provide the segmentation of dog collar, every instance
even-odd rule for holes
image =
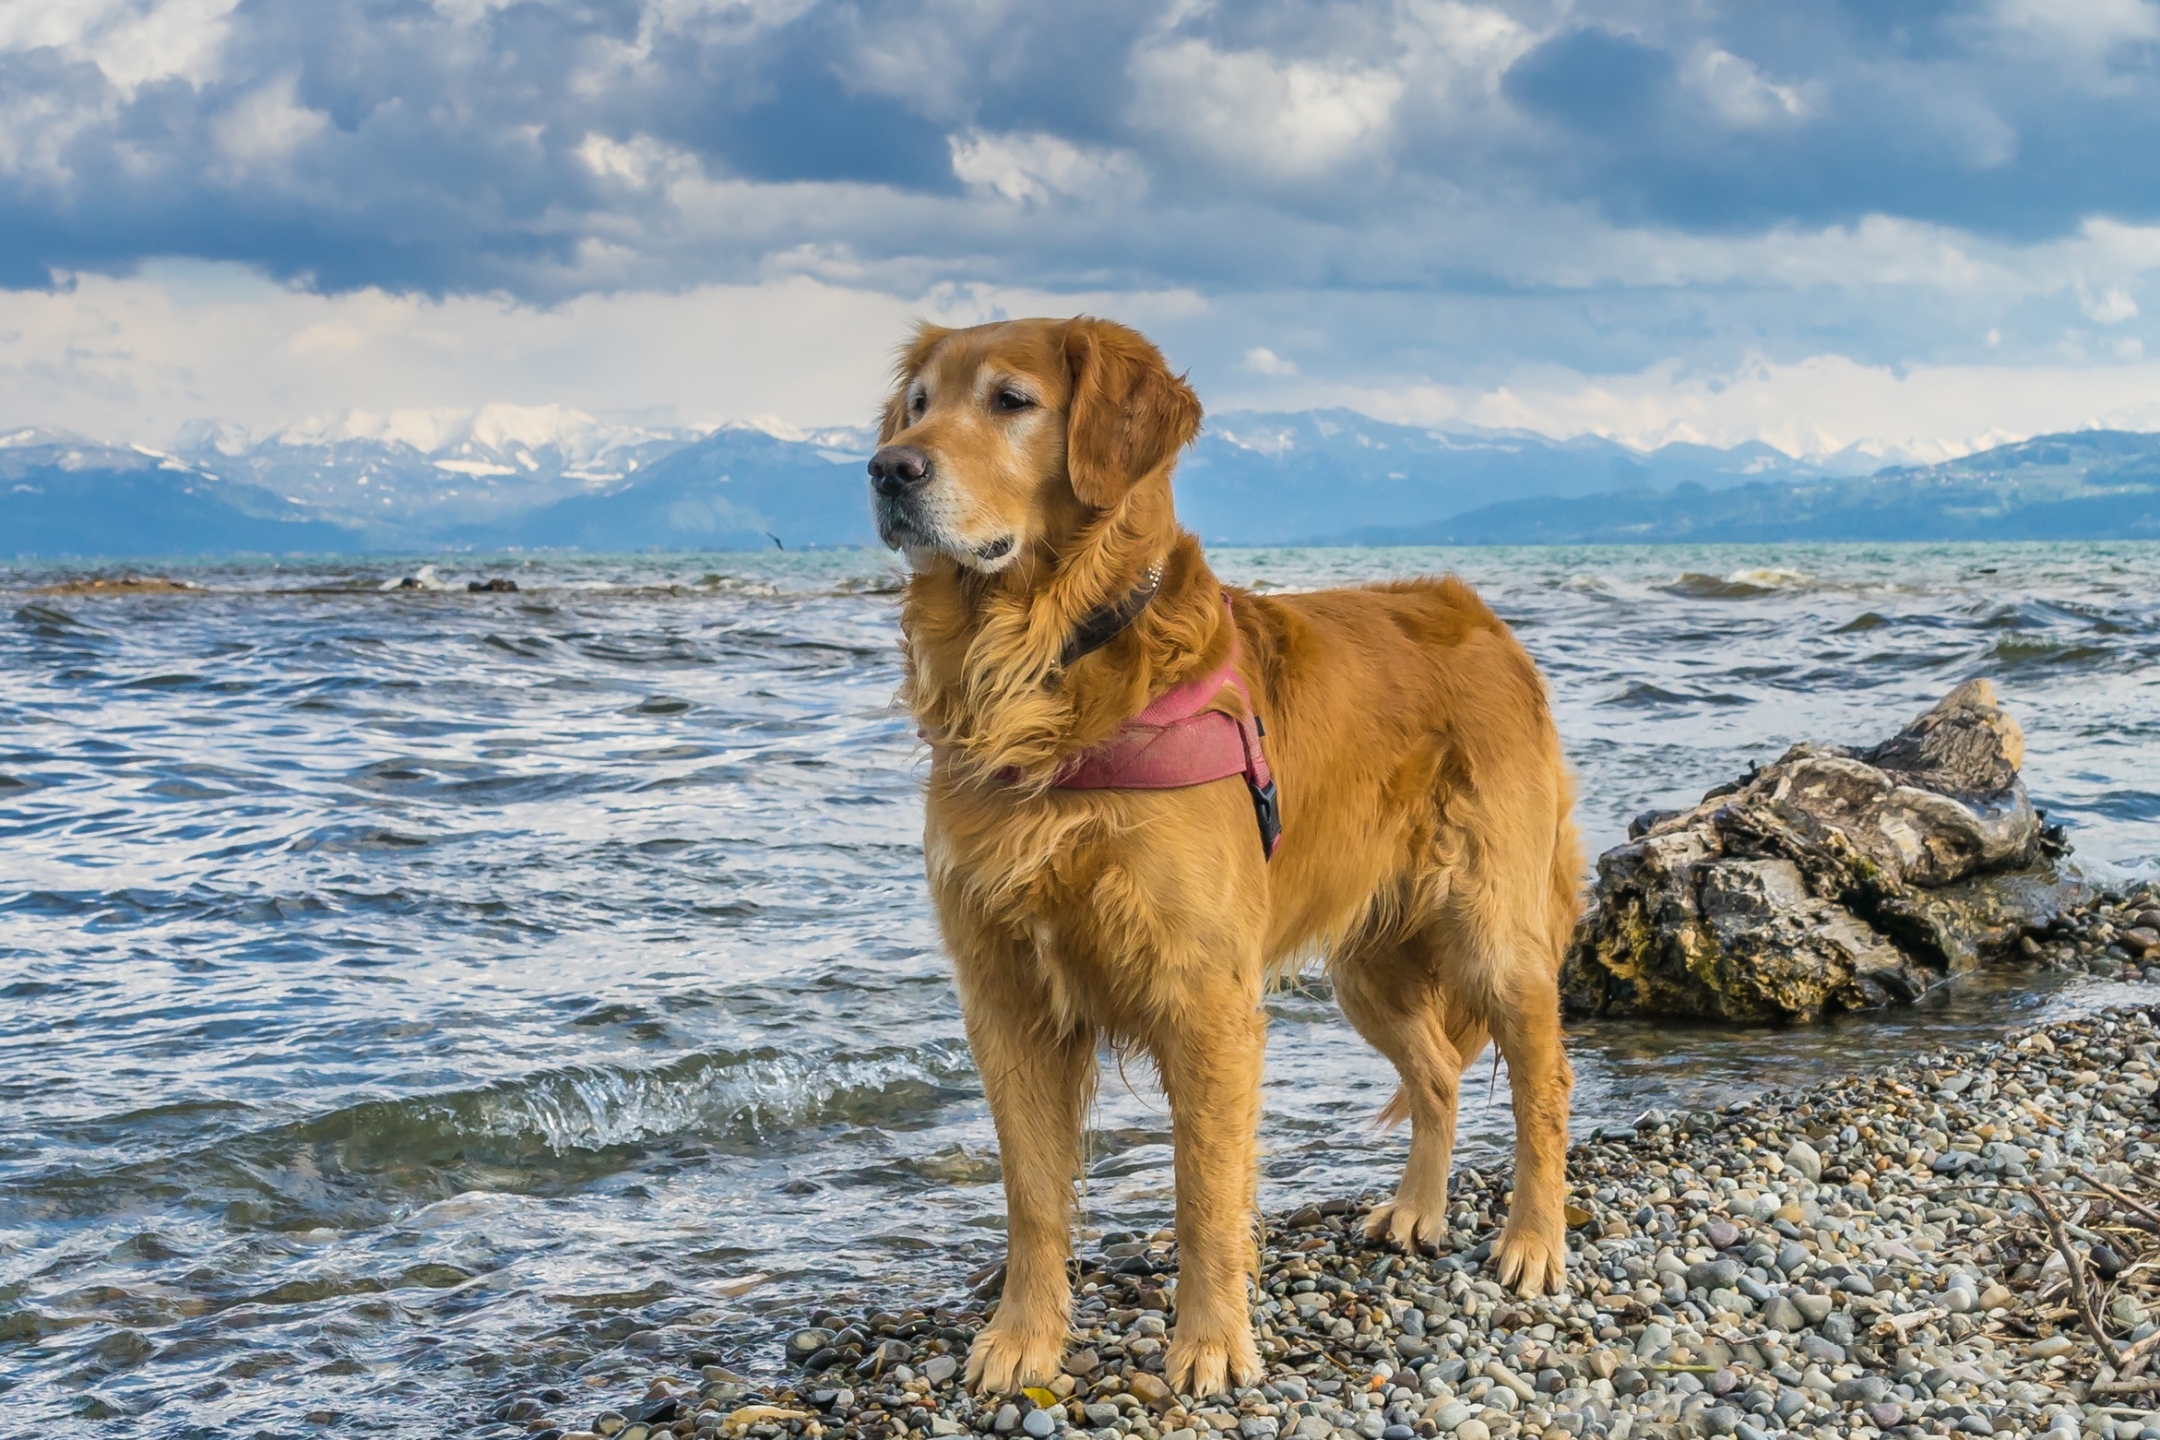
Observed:
[[[1115,603],[1096,608],[1083,617],[1061,651],[1060,668],[1069,667],[1079,659],[1106,645],[1131,625],[1147,607],[1158,592],[1164,577],[1165,561],[1157,560],[1144,571],[1135,587]]]

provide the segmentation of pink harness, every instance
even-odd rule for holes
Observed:
[[[1265,856],[1271,859],[1280,841],[1281,827],[1276,787],[1261,742],[1265,732],[1254,709],[1249,692],[1236,671],[1240,644],[1233,614],[1229,655],[1215,671],[1184,683],[1152,702],[1107,742],[1070,758],[1051,781],[1053,788],[1156,790],[1184,788],[1242,775],[1253,799]],[[1226,685],[1236,691],[1241,706],[1237,716],[1206,708]]]

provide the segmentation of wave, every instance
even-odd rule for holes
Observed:
[[[957,1038],[821,1060],[775,1050],[698,1052],[652,1068],[597,1063],[550,1068],[487,1085],[354,1103],[315,1117],[231,1135],[181,1153],[94,1171],[71,1166],[19,1182],[24,1189],[54,1197],[79,1216],[139,1203],[146,1192],[221,1202],[227,1224],[280,1231],[322,1225],[344,1228],[380,1223],[409,1207],[475,1189],[554,1194],[639,1165],[648,1151],[696,1143],[769,1155],[787,1146],[789,1136],[833,1125],[876,1127],[916,1124],[972,1093],[973,1066],[963,1040]]]
[[[1723,576],[1694,572],[1684,572],[1670,583],[1659,588],[1668,593],[1688,598],[1731,599],[1753,598],[1810,585],[1816,578],[1805,572],[1772,567],[1750,567],[1735,570]]]
[[[974,1073],[965,1045],[956,1040],[816,1062],[778,1051],[697,1053],[659,1067],[571,1066],[479,1088],[363,1103],[304,1124],[302,1135],[367,1149],[458,1146],[507,1139],[558,1154],[644,1144],[681,1137],[768,1139],[777,1131],[834,1121],[874,1124],[942,1102]]]

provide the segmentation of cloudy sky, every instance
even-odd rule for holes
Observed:
[[[687,424],[766,415],[802,425],[862,420],[906,320],[1096,311],[1148,328],[1216,407],[1346,405],[1390,418],[1600,432],[1632,442],[1760,437],[1799,452],[1865,442],[1930,451],[2095,422],[2160,429],[2160,5],[2153,0],[1525,0],[1310,4],[1287,0],[900,0],[0,0],[0,424],[39,423],[152,442],[199,416],[266,428],[325,411],[512,401]]]

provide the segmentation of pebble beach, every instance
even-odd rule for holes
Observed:
[[[1175,1242],[1170,1232],[1103,1234],[1076,1261],[1075,1342],[1057,1379],[1018,1396],[970,1396],[959,1383],[970,1338],[995,1309],[999,1274],[976,1274],[958,1303],[861,1315],[819,1313],[736,1364],[689,1365],[573,1417],[563,1393],[504,1399],[478,1433],[562,1439],[983,1434],[1041,1440],[1357,1440],[1812,1436],[2041,1435],[2160,1440],[2160,1163],[2153,1104],[2160,1087],[2160,1004],[2036,1026],[1982,1049],[1930,1054],[1878,1072],[1704,1112],[1644,1114],[1628,1128],[1598,1130],[1570,1152],[1570,1290],[1534,1300],[1505,1293],[1481,1267],[1507,1199],[1505,1168],[1457,1169],[1451,1236],[1437,1254],[1404,1254],[1364,1240],[1362,1218],[1379,1195],[1348,1196],[1267,1218],[1255,1304],[1265,1382],[1226,1396],[1176,1396],[1159,1377],[1174,1309]],[[2101,900],[2036,943],[2049,958],[2137,977],[2134,949],[2153,892]]]

